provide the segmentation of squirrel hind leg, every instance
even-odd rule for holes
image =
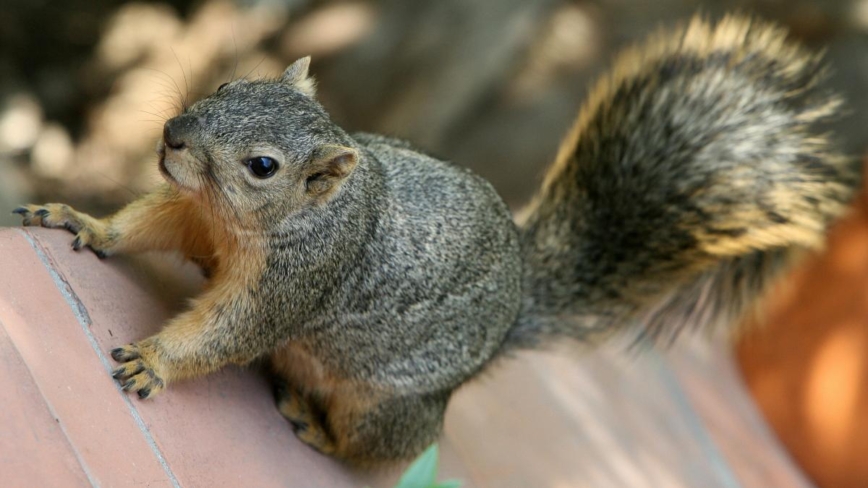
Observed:
[[[444,413],[449,394],[432,394],[393,396],[364,387],[352,388],[340,388],[325,395],[300,392],[281,379],[277,379],[276,395],[278,410],[292,425],[298,439],[320,452],[340,459],[355,467],[366,468],[377,468],[412,459],[437,439],[442,429]]]
[[[289,421],[298,439],[323,454],[334,454],[337,449],[330,433],[326,430],[323,415],[317,409],[315,404],[284,382],[280,381],[275,389],[278,411]]]
[[[429,394],[412,394],[396,396],[388,395],[373,399],[368,397],[361,402],[351,397],[342,397],[336,401],[328,416],[329,425],[336,436],[337,447],[336,456],[346,460],[356,466],[366,468],[386,467],[392,464],[411,460],[438,439],[442,430],[444,414],[450,392],[438,393]]]

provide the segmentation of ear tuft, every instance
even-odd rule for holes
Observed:
[[[291,85],[301,92],[311,97],[315,97],[315,81],[313,77],[309,76],[309,68],[311,59],[310,55],[295,61],[286,69],[281,77],[281,81]]]
[[[352,148],[331,144],[321,146],[316,150],[312,161],[308,168],[306,176],[306,188],[308,193],[312,195],[325,195],[338,188],[356,167],[358,160],[358,152]]]

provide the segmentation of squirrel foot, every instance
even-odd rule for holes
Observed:
[[[141,399],[146,399],[154,396],[164,389],[165,383],[154,367],[154,357],[155,353],[154,346],[144,341],[135,344],[131,344],[113,349],[111,353],[113,360],[124,363],[112,371],[112,377],[120,382],[124,391],[136,392]]]
[[[83,247],[90,247],[99,258],[106,258],[109,254],[108,250],[112,241],[104,223],[86,214],[77,211],[65,204],[54,204],[36,205],[28,204],[16,208],[13,213],[21,215],[25,226],[40,226],[48,228],[62,228],[77,235],[72,243],[73,249],[77,251]]]
[[[300,394],[287,385],[282,383],[276,387],[276,393],[278,410],[291,424],[298,439],[323,454],[331,454],[335,452],[335,445],[316,414],[313,406]]]

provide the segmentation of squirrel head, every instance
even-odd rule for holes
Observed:
[[[295,61],[278,79],[249,81],[241,79],[222,85],[216,92],[192,105],[181,114],[167,121],[157,151],[160,158],[160,169],[166,179],[183,192],[190,193],[214,210],[214,216],[232,218],[241,224],[257,222],[261,225],[274,224],[296,211],[327,202],[333,197],[355,168],[359,156],[352,140],[333,122],[315,98],[314,80],[308,75],[310,57]]]

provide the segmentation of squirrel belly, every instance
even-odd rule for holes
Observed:
[[[366,134],[351,136],[333,122],[315,98],[315,85],[308,73],[309,57],[296,61],[276,80],[234,80],[166,122],[158,153],[166,184],[108,217],[99,220],[61,204],[27,205],[16,209],[27,225],[63,228],[76,234],[73,248],[89,247],[100,256],[151,251],[177,251],[208,269],[210,281],[199,297],[155,335],[111,351],[120,366],[112,373],[125,390],[149,399],[176,381],[202,376],[226,366],[267,358],[276,383],[277,406],[305,443],[322,452],[362,465],[412,458],[438,437],[450,394],[493,360],[519,348],[538,348],[565,336],[591,345],[621,329],[655,337],[673,334],[686,326],[730,325],[747,312],[799,251],[821,246],[827,227],[845,210],[860,177],[854,164],[834,150],[821,125],[836,114],[841,101],[818,85],[825,74],[818,57],[787,41],[783,30],[732,16],[713,26],[700,20],[623,54],[591,92],[523,222],[517,226],[493,187],[468,171],[421,154],[404,142]]]

